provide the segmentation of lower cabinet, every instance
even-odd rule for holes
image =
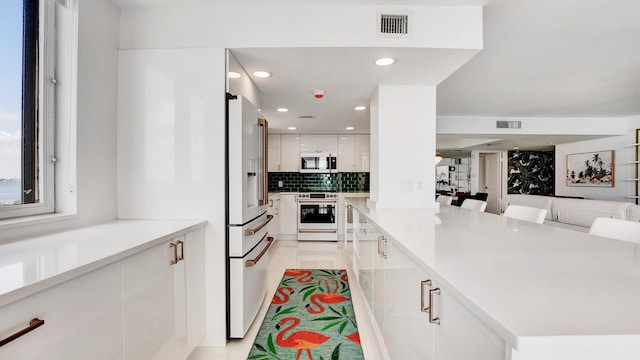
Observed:
[[[371,311],[373,326],[385,357],[390,359],[451,360],[505,360],[505,342],[483,323],[444,287],[434,280],[423,264],[415,259],[404,247],[378,230],[362,216],[354,211],[354,264],[354,270],[359,277],[359,282]]]
[[[44,320],[44,324],[10,342],[0,346],[0,359],[50,359],[54,360],[115,359],[186,359],[204,335],[205,329],[205,284],[204,227],[133,255],[0,308],[0,341],[28,327],[33,319]]]
[[[277,239],[277,235],[280,234],[280,210],[281,194],[269,194],[269,204],[267,210],[267,214],[273,216],[272,220],[268,223],[268,232],[271,236],[275,236]]]
[[[282,194],[281,196],[280,205],[279,234],[292,237],[297,237],[298,211],[297,194]]]
[[[204,308],[205,304],[204,281],[204,242],[203,229],[174,239],[122,260],[123,285],[124,353],[126,359],[185,359],[203,336],[205,327]]]
[[[67,360],[102,359],[113,359],[122,358],[123,353],[122,340],[122,300],[120,264],[116,263],[104,267],[0,308],[0,339],[4,339],[28,327],[32,319],[44,320],[44,324],[0,347],[0,359],[63,359]]]

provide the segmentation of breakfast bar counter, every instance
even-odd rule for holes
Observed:
[[[380,209],[371,212],[364,199],[347,199],[360,217],[372,224],[390,241],[397,243],[444,290],[457,300],[483,324],[505,342],[508,359],[640,359],[640,258],[635,244],[595,236],[575,231],[511,219],[493,214],[467,210],[452,206],[441,206],[439,211],[431,209]],[[354,235],[354,259],[362,248]],[[361,261],[355,259],[354,266],[359,266]]]

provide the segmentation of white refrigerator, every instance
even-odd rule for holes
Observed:
[[[268,236],[268,223],[274,217],[266,214],[268,198],[267,157],[267,144],[268,124],[266,120],[260,117],[258,111],[250,101],[241,96],[227,95],[227,258],[227,338],[243,338],[256,316],[266,295],[267,277],[267,267],[269,259],[268,251],[274,239]]]

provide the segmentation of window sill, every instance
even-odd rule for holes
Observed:
[[[50,213],[52,214],[47,214],[27,216],[23,217],[0,220],[0,231],[12,229],[27,226],[37,225],[42,224],[75,218],[78,215],[75,213]]]

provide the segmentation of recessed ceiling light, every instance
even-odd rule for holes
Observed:
[[[240,78],[241,76],[241,74],[237,72],[231,71],[228,72],[228,77],[234,79]]]
[[[267,78],[271,77],[271,73],[262,70],[258,70],[258,71],[253,72],[253,75],[259,78]]]
[[[347,140],[350,139],[346,137],[342,137],[341,140]]]
[[[358,111],[362,111],[366,109],[366,106],[356,106],[354,109]]]
[[[280,112],[287,112],[289,111],[288,108],[277,108],[277,111]]]
[[[519,146],[514,146],[513,149],[515,150],[519,150]]]
[[[288,130],[296,130],[296,127],[288,127]]]
[[[346,130],[353,130],[356,128],[349,126],[351,127],[345,127]]]
[[[380,58],[375,61],[375,64],[378,66],[387,66],[393,64],[395,61],[395,59],[387,57],[383,57],[385,58]]]

